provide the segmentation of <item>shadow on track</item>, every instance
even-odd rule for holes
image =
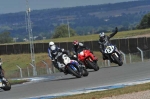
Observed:
[[[100,67],[100,69],[107,68],[119,67],[122,67],[120,66],[106,66],[104,67]]]
[[[73,77],[69,78],[63,78],[51,80],[51,81],[55,81],[66,80],[77,79],[79,78]]]
[[[106,66],[104,67],[100,67],[100,69],[98,71],[99,71],[101,69],[105,68],[109,68],[118,67],[122,67],[120,66]],[[88,69],[88,72],[97,72],[97,71],[95,71],[92,69]]]
[[[4,90],[0,88],[0,92],[4,92]]]

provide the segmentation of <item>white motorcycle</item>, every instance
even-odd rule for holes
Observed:
[[[120,66],[124,65],[123,64],[122,59],[116,49],[117,49],[116,46],[109,44],[105,46],[104,54],[105,54],[110,61],[115,63],[119,65]]]
[[[58,52],[58,55],[54,58],[57,58],[58,64],[59,65],[63,65],[60,67],[63,67],[63,71],[64,71],[69,74],[73,74],[71,75],[78,77],[76,78],[81,78],[83,76],[88,76],[88,72],[85,67],[85,66],[79,64],[76,60],[72,60],[65,54]]]

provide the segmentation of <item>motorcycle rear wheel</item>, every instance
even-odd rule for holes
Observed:
[[[86,68],[83,68],[83,70],[82,74],[85,78],[86,75],[87,77],[89,73],[88,72]]]

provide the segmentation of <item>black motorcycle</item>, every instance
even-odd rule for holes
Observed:
[[[0,69],[0,88],[4,90],[5,91],[9,91],[11,89],[11,85],[9,81],[4,77],[4,74],[3,69]]]

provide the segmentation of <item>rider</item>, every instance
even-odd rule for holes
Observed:
[[[86,49],[90,50],[91,53],[93,54],[93,53],[88,47],[84,46],[84,44],[80,42],[79,43],[77,40],[73,41],[73,53],[76,54],[77,57],[78,51],[85,49]],[[79,63],[79,64],[83,65],[83,63],[76,58],[76,59]],[[96,59],[97,61],[97,58]]]
[[[48,54],[51,59],[53,64],[60,72],[64,72],[66,74],[64,70],[63,71],[64,66],[60,64],[57,63],[57,57],[56,57],[58,54],[58,52],[67,54],[68,56],[68,52],[63,49],[62,49],[55,45],[55,43],[51,41],[50,43],[49,41]]]
[[[2,60],[0,57],[0,79],[4,80],[2,81],[7,81],[4,77],[4,70],[2,68],[2,63],[3,65]]]
[[[106,36],[104,32],[100,33],[99,35],[100,39],[99,37],[99,43],[98,41],[100,48],[100,52],[102,53],[103,59],[104,60],[108,59],[106,55],[104,53],[104,45],[106,42],[110,42],[110,38],[111,38],[118,32],[118,28],[116,27],[114,32],[108,36],[107,35]],[[116,50],[120,56],[120,52],[116,49]]]
[[[89,49],[85,46],[84,45],[84,44],[80,42],[79,43],[76,39],[74,42],[73,40],[73,51],[76,55],[77,54],[79,50],[84,49]]]

